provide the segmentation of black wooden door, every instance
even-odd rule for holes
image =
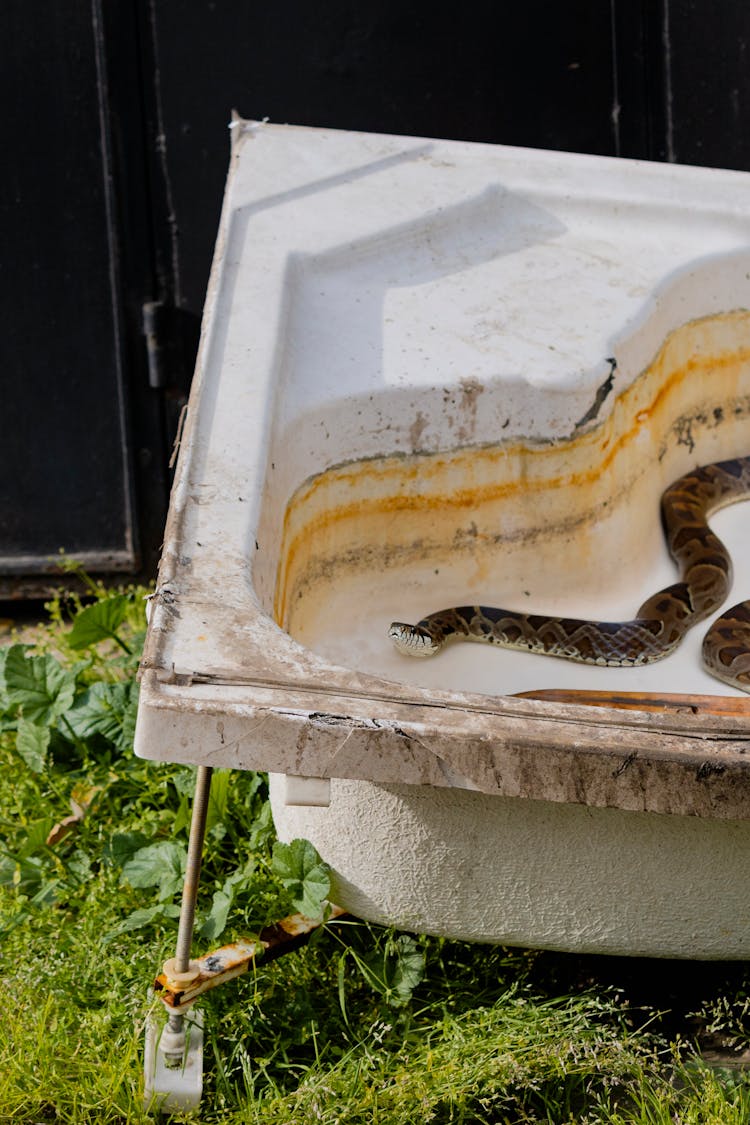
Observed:
[[[58,4],[6,0],[0,7],[0,67],[5,143],[0,192],[0,371],[2,434],[0,445],[0,596],[37,595],[49,589],[62,550],[95,574],[151,574],[156,562],[168,496],[169,388],[179,382],[179,363],[163,376],[150,371],[148,341],[143,324],[144,308],[169,308],[169,274],[159,275],[154,227],[161,219],[150,171],[154,147],[146,99],[155,75],[144,81],[144,51],[137,5],[74,1]],[[180,399],[185,381],[172,392]]]
[[[319,6],[295,0],[267,5],[248,0],[67,0],[62,4],[6,0],[0,6],[0,78],[6,141],[0,190],[0,309],[2,436],[0,447],[0,595],[38,590],[61,548],[97,572],[153,573],[166,509],[170,445],[187,388],[225,179],[230,111],[280,122],[465,139],[750,169],[750,134],[745,126],[750,89],[746,53],[750,32],[750,5],[724,0],[570,0],[566,2],[481,0],[448,10],[425,0],[331,0]]]
[[[29,18],[32,7],[21,0],[7,0],[0,8],[0,37],[3,41],[2,98],[6,128],[2,183],[2,225],[6,250],[0,257],[0,321],[3,440],[0,444],[0,573],[30,575],[47,569],[61,547],[72,550],[94,569],[134,570],[138,559],[123,370],[122,331],[116,297],[119,282],[112,238],[111,167],[102,113],[102,91],[91,11],[78,4],[45,5],[43,18]]]

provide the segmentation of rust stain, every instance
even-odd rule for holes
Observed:
[[[750,717],[750,699],[727,696],[638,692],[615,692],[580,689],[540,689],[516,693],[516,697],[545,701],[660,713],[684,713],[688,711],[692,714],[734,715],[744,718]]]
[[[193,1003],[203,993],[242,974],[257,959],[262,958],[265,963],[305,945],[313,933],[323,925],[346,917],[346,911],[333,904],[329,904],[326,918],[312,919],[298,913],[263,928],[256,939],[241,940],[221,947],[191,962],[195,971],[189,983],[176,980],[163,970],[156,978],[153,986],[159,997],[170,1009],[184,1009]]]
[[[671,333],[649,367],[616,399],[608,417],[594,429],[563,442],[545,444],[525,442],[459,448],[449,452],[383,456],[325,470],[302,485],[290,500],[285,513],[273,613],[279,624],[286,625],[293,591],[300,588],[309,569],[320,569],[322,558],[354,560],[359,536],[359,557],[368,558],[368,527],[378,524],[376,543],[382,551],[394,534],[387,521],[411,512],[417,517],[464,512],[474,520],[479,510],[549,494],[551,501],[564,492],[575,500],[580,519],[590,518],[613,494],[601,482],[643,435],[651,452],[642,459],[656,461],[658,448],[682,417],[680,395],[688,399],[696,421],[703,420],[709,373],[711,378],[711,400],[714,405],[737,407],[737,386],[744,367],[750,364],[750,347],[738,343],[720,352],[710,333],[727,327],[746,336],[750,314],[742,311],[694,322]],[[467,410],[472,411],[483,388],[478,384],[467,397]],[[414,528],[414,544],[419,546],[420,532]],[[492,537],[480,533],[475,539],[488,541]],[[712,411],[713,420],[724,418]],[[627,488],[627,479],[617,483]]]

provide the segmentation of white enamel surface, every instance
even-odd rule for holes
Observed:
[[[164,546],[191,567],[180,577],[205,598],[270,613],[285,505],[296,487],[313,474],[346,460],[518,438],[564,440],[591,409],[617,355],[614,386],[598,418],[648,363],[671,330],[693,318],[750,306],[750,220],[747,179],[743,174],[484,145],[245,124],[234,156],[217,256],[209,291],[194,393],[171,508],[180,522],[180,542]],[[163,662],[183,674],[227,665],[226,640],[203,611],[186,606],[164,636]],[[398,678],[420,682],[426,671],[401,665]],[[602,602],[582,598],[582,612],[598,613]],[[446,409],[446,396],[459,400],[455,409]]]
[[[663,660],[647,666],[628,668],[593,667],[540,655],[477,644],[451,644],[433,658],[413,658],[399,654],[387,636],[392,620],[414,622],[423,614],[453,605],[478,603],[560,616],[612,621],[629,620],[648,595],[676,581],[675,565],[669,559],[661,530],[655,518],[651,542],[640,544],[631,558],[623,552],[622,566],[615,570],[603,569],[582,585],[567,573],[565,555],[560,556],[560,582],[570,581],[570,590],[551,592],[545,574],[529,575],[522,591],[507,588],[483,574],[435,575],[421,566],[401,573],[396,580],[391,574],[344,577],[328,589],[325,602],[315,601],[305,613],[304,628],[297,636],[331,661],[391,679],[447,691],[483,692],[492,695],[543,689],[583,688],[606,691],[743,695],[740,691],[717,681],[703,667],[700,648],[710,620],[690,630],[678,649]],[[728,605],[750,598],[750,571],[744,562],[750,557],[750,507],[741,504],[719,511],[710,523],[736,561],[733,587]]]

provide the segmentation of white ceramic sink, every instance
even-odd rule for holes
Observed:
[[[276,822],[281,835],[308,835],[334,867],[340,903],[376,920],[468,937],[568,948],[690,956],[748,956],[746,869],[748,854],[750,714],[691,703],[698,694],[732,695],[700,670],[700,629],[671,658],[643,669],[601,669],[473,645],[455,645],[431,661],[409,660],[391,648],[387,626],[454,604],[478,603],[608,620],[631,617],[648,594],[675,580],[659,525],[659,495],[668,483],[695,465],[750,452],[750,178],[746,174],[451,142],[236,122],[229,181],[144,660],[136,750],[145,757],[272,771]],[[550,689],[682,694],[679,703],[649,711],[516,696]],[[750,546],[750,508],[740,504],[712,523],[738,560],[734,601],[750,594],[741,563]],[[692,848],[688,901],[681,868]]]

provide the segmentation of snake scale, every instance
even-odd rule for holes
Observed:
[[[750,456],[706,465],[683,476],[664,490],[661,502],[662,523],[669,551],[680,572],[679,581],[648,597],[631,621],[610,622],[538,615],[485,606],[454,607],[426,616],[415,625],[393,622],[388,632],[398,651],[413,656],[433,656],[451,639],[470,640],[559,657],[591,665],[624,667],[648,664],[669,655],[679,644],[688,630],[720,609],[732,586],[732,565],[728,551],[706,523],[712,514],[725,506],[750,497]],[[703,663],[712,676],[750,693],[750,602],[744,602],[727,611],[710,626],[703,643]]]

